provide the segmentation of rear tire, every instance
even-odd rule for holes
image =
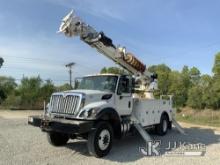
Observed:
[[[87,144],[89,153],[94,156],[98,158],[105,156],[109,153],[112,147],[113,135],[113,131],[111,125],[107,122],[100,122],[96,125],[96,129],[95,130],[90,132],[88,136],[88,140]]]
[[[155,130],[156,128],[156,133],[161,136],[165,135],[167,133],[169,125],[169,121],[167,116],[166,115],[162,115],[160,120],[160,124],[156,125]]]
[[[67,144],[68,140],[69,140],[69,136],[66,134],[55,132],[50,132],[48,133],[47,134],[47,138],[49,143],[54,146],[62,146],[66,144]]]

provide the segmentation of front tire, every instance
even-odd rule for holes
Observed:
[[[62,146],[66,144],[67,144],[68,140],[69,140],[69,136],[66,134],[55,132],[50,132],[48,133],[47,134],[47,138],[49,143],[54,146]]]
[[[113,135],[113,131],[111,125],[107,122],[100,122],[96,125],[96,129],[94,131],[90,132],[88,136],[88,141],[87,143],[89,154],[99,158],[107,155],[110,151],[112,147]]]
[[[168,117],[166,115],[162,115],[160,120],[160,124],[156,125],[155,130],[156,128],[156,133],[161,136],[165,135],[167,133],[169,125]]]

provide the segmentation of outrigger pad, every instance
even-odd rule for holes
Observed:
[[[186,135],[185,131],[184,130],[178,123],[175,119],[172,119],[172,123],[178,131],[182,134]]]

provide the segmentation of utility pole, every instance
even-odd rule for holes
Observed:
[[[72,87],[72,68],[75,64],[76,63],[73,62],[69,63],[65,65],[69,70],[68,73],[69,71],[69,82],[71,89]]]
[[[0,58],[0,68],[1,68],[4,62],[4,60],[1,56]]]

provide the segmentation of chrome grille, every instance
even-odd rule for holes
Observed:
[[[80,105],[80,96],[76,95],[66,95],[65,97],[62,95],[52,95],[52,97],[50,103],[51,112],[53,113],[64,114],[73,115],[77,113]]]

